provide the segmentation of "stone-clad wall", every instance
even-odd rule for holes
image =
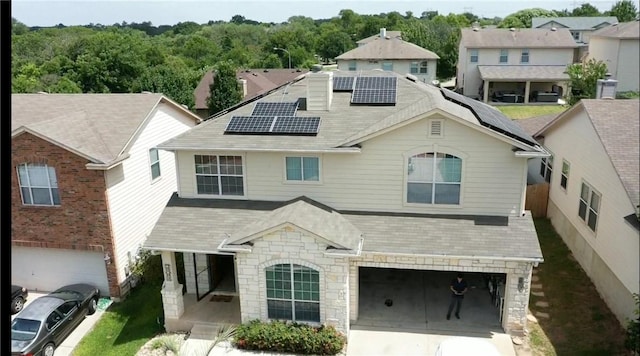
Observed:
[[[350,321],[358,320],[358,298],[359,294],[358,287],[358,267],[366,267],[389,268],[425,270],[472,272],[483,273],[505,273],[507,277],[505,288],[505,305],[502,325],[506,332],[515,335],[522,334],[526,325],[526,314],[529,298],[532,263],[526,262],[480,259],[437,258],[410,256],[391,256],[367,253],[363,253],[360,257],[350,259],[350,283],[352,287],[350,293]],[[523,291],[518,291],[518,278],[523,277],[524,287]]]
[[[349,265],[347,257],[331,257],[324,254],[327,244],[291,228],[286,228],[253,240],[253,248],[251,253],[241,252],[237,253],[237,281],[240,298],[241,317],[243,323],[256,319],[267,320],[266,281],[265,268],[277,264],[293,263],[315,269],[319,272],[320,290],[320,323],[334,326],[346,335],[349,329]]]

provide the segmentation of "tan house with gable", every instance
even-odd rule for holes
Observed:
[[[292,320],[318,325],[332,325],[347,335],[352,325],[386,326],[393,325],[432,330],[452,328],[445,316],[449,281],[462,271],[474,290],[465,297],[467,311],[456,327],[523,334],[533,267],[544,261],[530,213],[524,209],[527,161],[534,157],[548,157],[548,153],[518,126],[494,108],[445,89],[418,82],[414,78],[383,71],[341,72],[313,71],[287,87],[208,121],[160,146],[177,156],[178,191],[170,200],[143,247],[161,255],[166,277],[162,290],[166,330],[195,330],[208,325],[264,320]]]
[[[544,28],[548,29],[557,28],[555,29],[564,28],[569,29],[573,38],[579,44],[578,57],[580,60],[586,54],[591,34],[600,29],[618,23],[617,17],[613,16],[574,17],[568,16],[570,17],[536,17],[532,18],[532,28]]]

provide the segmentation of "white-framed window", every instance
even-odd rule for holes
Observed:
[[[579,42],[581,38],[581,33],[578,31],[570,31],[570,32],[572,36],[575,41]]]
[[[408,158],[407,167],[407,203],[433,204],[448,204],[453,205],[461,203],[460,202],[462,167],[462,159],[454,155],[438,152],[428,152],[416,154]]]
[[[50,206],[60,206],[60,199],[57,179],[54,167],[51,167],[45,164],[24,163],[17,166],[18,176],[23,205]]]
[[[570,163],[567,161],[563,159],[562,169],[561,174],[560,185],[562,189],[566,190],[567,188],[568,181],[570,169]]]
[[[159,177],[161,176],[160,163],[159,152],[157,148],[152,148],[150,149],[149,150],[149,157],[151,174],[152,180],[154,180]]]
[[[214,155],[194,155],[197,192],[200,195],[244,196],[244,180],[242,156]]]
[[[553,167],[553,156],[548,156],[550,157],[543,157],[541,160],[540,171],[540,175],[544,178],[547,183],[550,183]]]
[[[526,49],[522,49],[521,54],[521,63],[529,63],[529,59],[530,53],[529,49],[524,48]]]
[[[502,49],[500,50],[499,63],[508,63],[508,49]]]
[[[318,182],[320,179],[320,161],[318,157],[285,157],[286,175],[286,180],[289,181],[312,182]]]
[[[356,71],[357,67],[356,61],[349,61],[348,66],[348,70],[351,71]]]
[[[319,272],[311,268],[295,264],[278,264],[266,268],[267,313],[269,319],[274,319],[295,321],[320,322],[320,291]]]
[[[393,71],[393,62],[383,62],[381,66],[382,70],[387,71]]]
[[[478,63],[479,57],[479,53],[478,49],[471,49],[470,52],[470,62],[473,63]]]
[[[422,74],[427,74],[428,72],[428,62],[426,61],[422,61],[420,62],[419,73]]]
[[[410,74],[418,74],[419,68],[419,63],[416,61],[412,62],[411,61],[410,68]]]
[[[600,193],[596,192],[590,185],[585,182],[582,182],[581,192],[579,202],[579,209],[578,214],[580,218],[584,221],[591,230],[595,232],[597,226],[601,197]]]

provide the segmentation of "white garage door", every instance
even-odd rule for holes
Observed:
[[[22,247],[12,246],[12,283],[21,285],[28,289],[46,292],[55,290],[64,285],[76,283],[89,283],[99,287],[102,296],[109,296],[109,291],[104,256],[102,252],[75,250]]]

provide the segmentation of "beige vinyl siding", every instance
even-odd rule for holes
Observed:
[[[177,191],[176,175],[174,153],[167,151],[159,150],[161,176],[152,182],[148,149],[153,147],[187,130],[195,125],[194,120],[165,105],[161,104],[141,132],[131,147],[130,156],[122,164],[107,171],[107,192],[116,256],[111,260],[118,265],[118,281],[122,282],[125,278],[124,269],[128,262],[127,251],[133,256],[153,227],[173,192]]]
[[[356,71],[367,70],[382,69],[382,64],[385,62],[393,62],[393,72],[403,75],[410,74],[411,62],[421,62],[425,60],[418,60],[420,59],[402,60],[394,59],[392,60],[379,59],[375,60],[356,60]],[[421,73],[411,74],[417,77],[419,81],[430,83],[436,79],[437,61],[436,59],[428,60],[428,69],[426,74],[419,74]],[[337,60],[338,70],[344,71],[348,71],[349,64],[353,60]]]
[[[615,73],[615,79],[619,80],[617,91],[638,91],[640,83],[640,40],[636,39],[634,40],[621,40],[620,45],[620,50],[618,60],[617,70]]]
[[[638,292],[640,276],[637,262],[640,258],[640,246],[637,232],[624,221],[623,217],[634,212],[634,208],[598,137],[585,113],[581,112],[579,118],[567,118],[545,135],[545,146],[555,153],[555,162],[562,162],[563,158],[572,164],[566,193],[559,187],[561,166],[554,167],[550,192],[550,199],[567,218],[585,240],[631,292]],[[601,194],[601,200],[596,232],[591,231],[578,215],[578,202],[583,179]],[[573,251],[587,273],[591,273],[590,256],[582,255],[580,251]]]
[[[326,153],[321,155],[321,183],[290,184],[284,181],[284,153],[260,153],[248,152],[245,156],[247,199],[258,200],[285,200],[304,195],[340,210],[356,210],[456,214],[480,214],[511,215],[520,213],[521,207],[513,203],[522,201],[525,159],[515,158],[510,145],[448,119],[437,117],[444,120],[444,138],[428,139],[429,120],[425,119],[364,142],[361,153],[349,154],[332,154]],[[435,143],[440,151],[456,154],[463,159],[461,206],[404,205],[406,164],[405,157],[414,153],[432,151]],[[180,168],[181,197],[194,197],[195,185],[193,157],[194,152],[179,152],[178,156]],[[453,150],[443,150],[446,146]]]

